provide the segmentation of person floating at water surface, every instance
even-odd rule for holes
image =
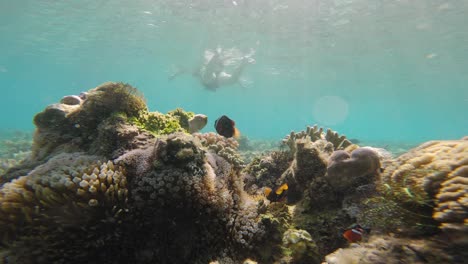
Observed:
[[[208,90],[215,91],[220,87],[238,84],[245,87],[242,82],[241,77],[246,65],[250,63],[254,63],[255,61],[252,57],[255,52],[252,48],[248,54],[244,55],[238,50],[234,48],[226,50],[222,50],[220,47],[215,50],[205,50],[204,55],[204,62],[192,72],[192,75],[200,80],[201,84]],[[175,73],[170,76],[168,80],[172,80],[179,75],[186,72],[182,69],[178,69]]]

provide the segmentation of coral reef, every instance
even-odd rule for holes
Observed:
[[[272,187],[278,185],[277,181],[281,176],[285,170],[289,167],[292,161],[291,156],[287,152],[283,151],[274,151],[259,157],[254,158],[246,167],[243,171],[245,175],[245,179],[246,187],[247,191],[254,193],[263,187]]]
[[[440,227],[450,238],[453,244],[468,244],[468,229],[466,225],[468,215],[467,210],[468,206],[466,192],[468,185],[467,177],[468,155],[468,140],[453,140],[451,141],[435,141],[427,142],[399,157],[387,167],[382,177],[382,184],[392,195],[391,200],[395,201],[399,206],[419,216],[419,223],[425,224],[420,226],[434,225],[431,218],[440,223]],[[407,224],[406,228],[412,226]]]
[[[5,172],[0,179],[0,263],[233,263],[319,263],[325,256],[338,249],[335,253],[326,257],[327,263],[398,263],[402,262],[461,263],[467,257],[464,249],[468,243],[467,216],[468,140],[440,141],[428,142],[395,159],[383,150],[367,147],[360,148],[335,132],[314,126],[298,133],[291,133],[283,142],[290,150],[268,148],[246,164],[239,150],[253,152],[259,149],[245,137],[239,141],[212,133],[196,133],[207,119],[179,108],[166,114],[148,111],[142,96],[130,85],[119,83],[106,83],[78,96],[65,96],[60,103],[49,106],[34,118],[36,127],[31,155]],[[348,244],[341,233],[354,222],[372,228],[372,234],[367,233],[360,244]],[[287,182],[287,200],[265,198],[263,187],[275,188]]]
[[[258,147],[260,148],[255,148],[250,139],[244,135],[241,135],[237,140],[239,144],[238,151],[239,149],[240,154],[245,162],[247,164],[251,163],[255,158],[260,157],[264,155],[264,151],[272,151],[273,149],[274,148],[266,149],[261,149],[260,146]]]
[[[130,123],[134,124],[140,128],[155,135],[164,135],[177,132],[189,132],[190,128],[190,119],[196,115],[192,112],[186,112],[181,108],[177,108],[177,109],[170,111],[166,114],[164,114],[157,112],[149,112],[145,111],[141,113],[137,116],[129,119]]]
[[[360,263],[364,264],[387,263],[391,264],[408,263],[463,263],[464,259],[451,257],[446,250],[447,245],[435,241],[397,238],[386,236],[373,236],[368,242],[359,244],[352,244],[349,248],[339,249],[331,254],[326,256],[324,264],[345,264]]]
[[[332,129],[327,129],[325,136],[325,140],[333,144],[333,145],[336,150],[343,149],[344,149],[352,145],[353,143],[346,138],[346,136],[342,135],[340,136],[337,132],[330,130]]]
[[[212,132],[203,134],[195,133],[194,136],[200,140],[201,144],[205,147],[211,152],[216,154],[222,157],[234,165],[236,169],[242,169],[245,165],[244,161],[241,156],[237,150],[240,144],[233,138],[227,138]]]
[[[190,120],[196,115],[192,112],[187,112],[185,111],[181,108],[175,108],[177,109],[168,112],[167,115],[176,118],[181,127],[186,131],[190,130],[189,129],[190,123]]]
[[[37,128],[34,138],[34,142],[32,150],[32,159],[38,161],[43,160],[57,153],[65,151],[70,152],[87,151],[95,145],[105,145],[100,142],[102,138],[97,141],[100,124],[108,119],[115,119],[109,122],[112,125],[118,125],[115,121],[118,117],[123,124],[126,118],[137,117],[146,110],[146,105],[143,98],[136,89],[127,84],[109,82],[101,85],[87,92],[83,97],[81,103],[76,105],[70,105],[62,103],[50,105],[42,112],[37,114],[34,118],[34,122]],[[100,155],[109,153],[100,153],[98,149],[96,154]],[[112,146],[116,141],[106,143]]]
[[[295,254],[290,250],[281,251],[285,254],[280,257],[272,255],[273,258],[288,263],[318,263],[321,257],[346,244],[341,235],[340,231],[354,222],[358,211],[362,210],[358,206],[369,193],[375,192],[373,182],[380,169],[381,154],[369,148],[359,148],[355,145],[348,145],[346,150],[336,150],[334,144],[326,140],[323,130],[316,127],[309,129],[298,136],[291,136],[287,142],[290,150],[289,152],[274,152],[255,159],[243,170],[246,175],[246,185],[251,193],[255,193],[256,187],[268,186],[272,187],[287,183],[289,187],[287,198],[287,204],[295,204],[291,209],[293,217],[290,219],[288,227],[303,230],[311,235],[314,250],[306,251],[310,253],[306,262],[296,259],[301,259],[300,254],[290,257]],[[336,134],[330,132],[329,137],[330,141]],[[365,177],[371,173],[373,177]],[[348,175],[351,171],[354,175]],[[331,173],[329,177],[327,171]]]
[[[291,227],[291,216],[289,208],[283,203],[271,203],[267,205],[262,203],[259,204],[260,221],[264,227],[265,233],[266,234],[258,243],[254,250],[260,263],[274,263],[280,260],[284,255],[282,245],[283,233]]]
[[[0,140],[0,159],[12,159],[19,160],[23,158],[28,155],[31,149],[32,143],[32,134],[27,132],[16,131],[13,135],[6,135],[6,138]]]
[[[236,150],[238,149],[239,145],[239,143],[233,138],[227,138],[212,132],[202,134],[198,133],[197,132],[194,136],[199,139],[201,143],[203,146],[213,150],[217,153],[221,151],[222,149],[226,148],[230,148]]]
[[[19,164],[30,156],[31,152],[32,140],[32,136],[30,133],[26,133],[17,131],[14,135],[8,136],[7,138],[0,141],[0,175],[4,174],[9,169]]]
[[[292,221],[295,228],[305,230],[310,233],[317,247],[318,255],[324,256],[337,249],[346,245],[346,242],[342,236],[341,231],[345,229],[351,223],[355,222],[341,207],[340,201],[336,197],[332,196],[331,198],[327,197],[320,205],[313,203],[309,197],[305,197],[294,209],[294,217]]]
[[[402,256],[407,262],[418,261],[433,263],[463,263],[467,256],[463,248],[466,248],[468,235],[466,226],[467,208],[466,200],[467,178],[466,170],[467,166],[468,142],[464,140],[453,140],[449,141],[433,141],[424,143],[388,163],[380,180],[376,182],[377,192],[371,195],[362,204],[364,208],[355,216],[361,224],[369,225],[378,233],[393,233],[403,240],[418,240],[426,243],[417,255],[423,255],[423,261],[413,257]],[[401,251],[401,245],[396,247],[388,246],[389,251],[374,257],[374,260],[397,263],[394,255],[396,250]],[[441,252],[443,258],[439,259],[430,252]]]
[[[283,144],[287,145],[291,151],[291,152],[295,153],[295,142],[299,139],[305,139],[307,138],[311,140],[309,141],[325,140],[328,142],[332,143],[334,149],[337,150],[344,149],[352,145],[351,141],[348,140],[345,136],[341,136],[336,132],[332,131],[331,129],[327,129],[326,133],[324,133],[324,129],[315,125],[313,127],[307,126],[306,130],[298,132],[299,133],[292,132],[286,137],[282,140]]]
[[[328,163],[326,179],[331,186],[337,191],[341,192],[366,184],[374,182],[375,178],[379,173],[381,168],[380,159],[377,153],[373,149],[365,147],[354,149],[350,154],[343,150],[336,150],[330,157]]]
[[[31,155],[21,167],[10,169],[0,181],[5,182],[20,176],[57,154],[64,152],[84,152],[91,155],[103,156],[109,159],[114,159],[128,151],[144,146],[148,142],[154,142],[155,137],[159,135],[188,130],[188,119],[192,117],[193,113],[177,109],[165,115],[155,112],[148,112],[143,96],[133,87],[128,84],[109,82],[76,96],[65,96],[60,103],[51,105],[34,117],[34,122],[37,128],[35,132]]]
[[[373,184],[374,177],[364,177],[368,174],[376,173],[380,166],[380,156],[368,149],[349,146],[346,151],[342,150],[335,151],[334,146],[328,141],[321,139],[314,141],[307,137],[296,140],[292,149],[296,150],[291,166],[283,173],[281,180],[286,181],[290,187],[288,191],[288,203],[296,203],[292,222],[296,228],[305,230],[310,233],[317,247],[319,254],[323,256],[346,244],[339,231],[356,221],[356,216],[361,209],[359,205],[369,194],[375,192]],[[348,153],[354,150],[354,155]],[[354,161],[348,163],[350,159]]]
[[[327,164],[325,152],[321,151],[319,144],[311,141],[311,140],[307,138],[305,139],[300,139],[295,141],[294,148],[296,150],[294,154],[294,159],[290,166],[282,175],[279,181],[282,183],[286,182],[289,186],[288,195],[288,202],[293,203],[301,199],[304,191],[308,188],[311,181],[318,176],[324,175],[326,170]]]
[[[237,139],[239,143],[239,150],[245,152],[257,152],[259,153],[272,151],[279,150],[282,145],[282,143],[275,139],[274,140],[262,139],[251,139],[244,135],[242,135]]]
[[[319,254],[316,246],[311,236],[308,232],[304,230],[288,229],[283,235],[283,247],[287,257],[292,258],[287,262],[292,263],[311,263],[309,264],[317,263],[321,263],[321,258]]]
[[[147,113],[145,105],[139,111],[112,100],[105,101],[106,105],[97,105],[102,102],[95,98],[105,96],[100,92],[124,92],[133,96],[134,90],[120,84],[109,83],[88,92],[72,110],[66,104],[50,107],[36,116],[37,133],[34,139],[33,157],[29,163],[21,164],[15,174],[8,174],[0,190],[0,215],[2,239],[1,251],[4,258],[14,263],[136,263],[203,263],[218,259],[231,259],[236,263],[248,257],[249,252],[254,252],[257,241],[263,239],[265,229],[258,212],[257,201],[245,192],[241,174],[236,141],[224,139],[211,134],[194,136],[183,133],[172,133],[167,136],[155,136],[132,124],[130,118],[139,118]],[[182,109],[170,114],[182,128],[185,118]],[[69,131],[69,125],[84,117],[89,118],[83,126],[72,126],[80,131]],[[135,97],[116,96],[131,106],[136,104],[127,101]],[[45,140],[50,136],[62,137],[50,144]],[[119,111],[113,112],[114,104],[121,107],[128,112]],[[87,107],[94,110],[100,118],[94,117]],[[105,161],[113,157],[115,161]]]
[[[247,178],[247,183],[253,186],[257,184],[272,187],[287,183],[289,187],[287,199],[288,204],[296,204],[291,208],[292,216],[287,227],[282,230],[282,235],[290,227],[304,230],[310,234],[316,248],[317,255],[311,254],[309,261],[313,262],[344,244],[336,230],[350,224],[352,220],[341,208],[342,197],[336,194],[325,179],[328,159],[334,149],[332,144],[322,139],[313,142],[309,137],[296,139],[290,149],[295,151],[292,155],[287,152],[277,152],[270,156],[256,159],[246,167],[244,172],[252,177]],[[282,259],[287,263],[294,263],[300,256],[291,257],[292,251],[282,251],[285,255],[279,257],[272,255],[273,259]],[[276,232],[266,232],[271,234]]]
[[[169,114],[164,114],[157,112],[145,112],[138,116],[139,117],[130,118],[129,121],[136,126],[141,129],[149,132],[154,135],[164,135],[176,132],[181,132],[186,131],[181,125],[180,121],[178,116],[176,116]]]
[[[436,196],[437,206],[433,215],[434,219],[441,223],[442,230],[451,234],[452,240],[457,244],[468,245],[468,194],[467,190],[468,184],[468,165],[464,165],[456,169],[447,175],[447,179],[441,183],[441,187],[438,194]]]
[[[126,210],[127,194],[125,170],[111,161],[99,162],[99,157],[82,155],[84,153],[58,154],[44,164],[36,168],[28,174],[3,185],[0,191],[0,226],[2,237],[2,245],[6,246],[9,263],[85,263],[88,257],[97,255],[105,252],[109,254],[119,246],[114,244],[114,240],[118,238],[118,226]]]
[[[11,260],[23,263],[83,263],[92,259],[98,262],[126,263],[130,262],[149,263],[157,260],[161,263],[206,263],[219,257],[232,259],[238,261],[247,257],[247,253],[254,249],[255,241],[262,238],[265,231],[258,215],[256,202],[244,191],[242,178],[236,173],[235,166],[213,152],[209,152],[201,144],[198,139],[183,133],[174,133],[166,137],[160,137],[120,156],[115,162],[100,163],[95,161],[104,158],[80,153],[63,153],[55,155],[45,163],[35,168],[28,174],[3,185],[0,190],[2,209],[1,214],[4,254]],[[214,169],[207,161],[206,155],[210,155],[217,165]],[[66,241],[72,237],[75,242]]]
[[[258,216],[256,202],[245,193],[241,178],[234,172],[232,167],[227,166],[219,168],[217,173],[206,160],[205,153],[200,142],[194,137],[181,133],[176,133],[158,139],[154,148],[148,148],[144,151],[136,150],[123,155],[119,160],[128,167],[129,175],[134,175],[128,185],[131,190],[131,198],[128,203],[143,226],[137,235],[139,239],[133,243],[145,250],[149,250],[148,244],[152,245],[152,253],[150,257],[138,251],[135,256],[138,261],[146,263],[152,259],[163,259],[171,263],[205,263],[220,256],[236,259],[247,258],[244,254],[253,248],[254,241],[261,238],[264,232],[261,224],[257,220]],[[223,158],[214,153],[209,153],[217,159]]]

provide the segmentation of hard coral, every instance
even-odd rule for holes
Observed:
[[[295,141],[295,148],[294,159],[290,166],[282,175],[279,181],[281,183],[287,183],[289,187],[288,192],[288,202],[292,203],[296,202],[302,198],[304,190],[306,190],[311,182],[314,178],[325,174],[326,166],[326,161],[320,150],[308,139],[302,139]]]
[[[468,231],[466,227],[467,215],[466,189],[468,185],[466,169],[468,165],[468,140],[452,140],[450,141],[435,141],[427,142],[399,157],[387,168],[382,176],[382,183],[386,185],[400,205],[411,209],[411,213],[417,213],[426,218],[432,217],[440,223],[440,227],[454,244],[467,244],[466,238]],[[458,239],[461,237],[466,239]]]
[[[296,152],[295,147],[295,141],[301,139],[308,139],[313,142],[319,140],[325,140],[333,145],[333,148],[336,150],[345,149],[353,144],[344,136],[340,136],[337,132],[332,131],[331,129],[327,129],[326,133],[324,133],[324,129],[315,125],[313,127],[307,126],[306,130],[298,132],[299,133],[292,132],[286,137],[284,138],[282,142],[289,147],[292,153]]]
[[[126,118],[133,117],[138,117],[141,113],[146,111],[146,105],[143,98],[136,89],[127,84],[108,82],[88,91],[81,104],[70,105],[62,103],[49,106],[42,112],[37,114],[34,118],[34,122],[37,127],[33,146],[32,159],[36,161],[41,161],[56,152],[65,152],[87,151],[91,146],[101,143],[95,141],[97,134],[99,125],[104,121],[117,115],[120,115],[126,123]]]
[[[149,141],[151,143],[155,141],[155,136],[145,131],[141,131],[139,128],[128,123],[126,117],[116,114],[102,121],[99,125],[94,136],[93,142],[90,143],[88,152],[95,154],[102,155],[112,159],[116,158],[130,150],[131,150],[146,146]]]
[[[379,156],[373,149],[364,147],[356,149],[350,154],[343,150],[335,151],[330,157],[328,162],[326,179],[331,186],[337,191],[342,192],[347,190],[350,188],[355,188],[359,185],[373,182],[375,177],[379,174],[381,166]]]
[[[237,142],[214,136],[214,140],[208,139],[213,144],[203,145],[197,137],[183,133],[172,133],[166,136],[152,136],[129,121],[147,112],[145,107],[132,107],[139,103],[116,101],[137,99],[126,87],[115,84],[107,84],[80,96],[81,103],[74,105],[79,108],[69,113],[62,113],[50,123],[46,113],[37,114],[38,125],[31,162],[21,165],[17,172],[26,171],[22,176],[5,177],[7,183],[0,187],[0,220],[4,243],[0,254],[15,263],[154,263],[206,263],[215,259],[229,259],[239,261],[256,252],[258,240],[263,238],[265,230],[258,213],[257,201],[245,192],[237,158]],[[104,97],[118,91],[122,92],[127,96]],[[179,122],[180,115],[175,114],[170,118]],[[99,162],[111,158],[118,158],[113,161]]]
[[[224,158],[228,161],[235,166],[236,169],[240,169],[244,166],[244,162],[237,150],[240,144],[233,138],[226,138],[220,135],[211,132],[202,134],[196,133],[193,135],[200,140],[201,144],[205,147],[210,151]]]
[[[129,204],[143,227],[137,230],[135,235],[139,239],[133,242],[141,250],[135,251],[135,259],[144,262],[156,259],[162,262],[179,263],[205,263],[217,257],[245,258],[244,254],[254,246],[256,239],[260,238],[263,230],[257,219],[258,215],[255,202],[244,192],[242,180],[230,166],[220,166],[215,169],[207,162],[203,148],[199,141],[192,136],[181,133],[176,133],[158,139],[154,147],[128,153],[118,160],[123,161],[132,177],[129,186],[132,195]],[[222,158],[213,153],[208,153],[215,161]],[[142,254],[149,250],[151,254]]]
[[[189,120],[193,118],[196,115],[192,112],[189,112],[185,111],[181,108],[178,108],[174,110],[168,112],[167,115],[171,116],[177,119],[179,124],[185,131],[189,131]]]
[[[323,204],[309,203],[306,196],[296,207],[294,211],[293,223],[296,228],[305,230],[310,233],[318,248],[318,252],[322,257],[328,254],[334,250],[345,245],[345,242],[340,231],[344,229],[355,221],[341,208],[340,202],[335,196],[335,200],[330,200],[333,198],[325,197],[327,199],[318,202]],[[310,195],[312,195],[316,192],[322,192],[319,190],[310,189]]]
[[[441,187],[438,194],[436,196],[437,206],[433,215],[434,219],[441,223],[441,228],[446,232],[451,234],[451,239],[458,244],[468,245],[468,190],[467,192],[468,184],[468,165],[459,167],[447,175],[447,179],[441,183]]]
[[[129,117],[134,117],[139,116],[140,112],[147,110],[146,104],[142,94],[135,88],[128,84],[121,83],[107,82],[89,91],[82,105],[81,112],[82,110],[85,118],[80,118],[83,122],[92,124],[97,122],[90,122],[90,119],[98,120],[107,117],[112,113],[118,112],[125,113]]]
[[[3,174],[16,166],[17,166],[29,158],[31,154],[32,134],[23,132],[16,131],[13,135],[6,137],[9,139],[0,140],[0,175],[4,175]],[[6,177],[0,177],[0,183],[7,181]]]
[[[209,149],[213,149],[216,153],[220,151],[222,149],[227,147],[230,148],[237,150],[239,146],[239,143],[233,138],[227,138],[212,132],[208,132],[210,133],[204,133],[202,134],[198,133],[194,134],[195,137],[199,139],[201,143],[204,147],[208,147]]]
[[[146,112],[148,113],[143,113],[137,118],[130,119],[131,123],[137,125],[138,127],[155,135],[163,135],[172,133],[177,132],[181,132],[186,131],[182,127],[177,118],[171,115],[167,115],[157,112]]]
[[[127,181],[124,169],[110,161],[106,162],[98,162],[99,157],[82,155],[82,153],[58,155],[28,174],[3,185],[0,190],[0,225],[3,245],[6,249],[8,259],[14,263],[81,263],[98,256],[107,250],[111,251],[114,247],[112,240],[117,238],[118,221],[125,212],[127,199]],[[112,228],[115,232],[106,232],[107,228]]]
[[[0,190],[0,216],[4,245],[4,253],[12,262],[29,263],[83,263],[91,259],[98,262],[126,263],[130,262],[147,263],[157,260],[162,263],[205,263],[217,258],[231,258],[237,261],[247,258],[247,252],[253,252],[258,239],[263,237],[264,230],[257,211],[257,203],[243,190],[243,180],[230,164],[222,167],[223,158],[213,153],[209,153],[217,163],[216,170],[207,162],[205,149],[196,138],[182,132],[157,139],[155,143],[147,142],[145,146],[126,153],[114,162],[98,163],[99,158],[81,153],[56,155],[46,163],[37,167],[27,175],[5,184]]]
[[[351,208],[360,203],[364,195],[360,193],[359,189],[362,189],[361,183],[366,184],[370,182],[355,182],[354,188],[349,188],[348,192],[339,192],[327,179],[327,159],[334,149],[329,147],[330,143],[324,140],[318,140],[314,142],[307,138],[296,140],[294,149],[296,149],[295,158],[291,166],[282,176],[290,186],[288,193],[288,201],[296,203],[294,211],[294,215],[293,222],[296,228],[304,229],[311,234],[315,241],[320,255],[325,255],[343,245],[345,241],[342,239],[341,234],[337,231],[351,224],[355,221]],[[333,160],[340,161],[346,160],[350,155],[341,150],[330,156]],[[359,158],[361,153],[358,152],[355,157]]]
[[[259,216],[261,222],[265,229],[266,235],[262,237],[254,249],[254,251],[258,257],[261,263],[276,263],[283,255],[281,248],[283,235],[286,230],[291,226],[291,215],[289,212],[289,208],[283,203],[271,203],[269,204],[260,204],[260,211],[262,212]]]
[[[321,263],[321,259],[318,253],[318,250],[316,245],[310,234],[306,230],[288,229],[283,235],[283,246],[287,256],[292,259],[287,263],[298,263],[296,264],[305,263],[311,263],[309,264],[317,263]]]
[[[246,188],[248,191],[255,192],[257,188],[266,187],[273,187],[278,185],[277,181],[281,176],[284,171],[289,167],[292,160],[290,156],[287,152],[281,151],[273,151],[261,157],[257,157],[252,160],[243,171],[246,175]]]

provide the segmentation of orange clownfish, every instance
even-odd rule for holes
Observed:
[[[370,229],[361,227],[359,224],[354,224],[351,226],[343,232],[343,237],[351,243],[354,243],[362,240],[363,235],[370,232]]]
[[[288,187],[287,183],[285,183],[280,186],[273,192],[273,191],[271,188],[267,187],[264,189],[264,193],[267,199],[272,202],[281,202],[285,200],[287,196]]]
[[[233,137],[238,138],[240,137],[240,133],[238,129],[235,126],[235,122],[225,115],[223,115],[215,121],[215,128],[218,134],[219,134],[227,138]]]

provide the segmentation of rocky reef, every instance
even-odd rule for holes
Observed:
[[[106,83],[79,95],[65,96],[60,103],[50,105],[34,117],[36,127],[31,153],[22,161],[5,170],[0,177],[0,263],[292,263],[414,263],[461,263],[466,256],[463,249],[467,244],[467,196],[468,140],[436,141],[426,143],[396,158],[382,149],[358,146],[336,132],[314,126],[297,133],[293,132],[283,140],[283,147],[258,153],[247,164],[241,151],[255,151],[245,138],[239,141],[212,133],[197,133],[207,122],[207,116],[176,109],[165,114],[148,110],[142,95],[131,85],[120,83]],[[373,230],[364,234],[362,242],[349,244],[341,233],[353,223],[359,223]],[[285,200],[268,200],[264,193],[265,188],[275,189],[287,184]]]

